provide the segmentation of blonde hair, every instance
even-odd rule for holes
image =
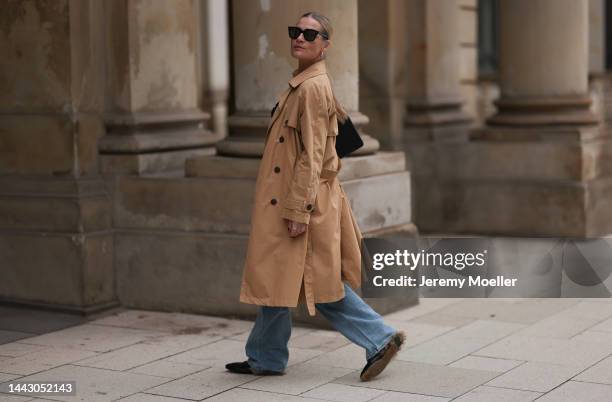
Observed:
[[[299,18],[310,17],[316,20],[321,26],[322,32],[327,38],[331,38],[333,33],[333,28],[329,19],[325,16],[317,12],[312,11],[304,14]],[[332,92],[334,101],[336,114],[341,123],[345,123],[348,114],[344,108],[340,104],[335,95],[332,87]],[[322,40],[326,42],[329,40],[324,38]]]

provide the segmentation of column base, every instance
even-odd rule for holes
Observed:
[[[3,270],[0,282],[0,301],[8,302],[87,314],[116,306],[113,259],[112,206],[103,181],[98,178],[88,179],[57,179],[5,177],[0,180],[0,267],[11,267]]]
[[[469,141],[452,143],[434,142],[415,144],[411,153],[414,163],[413,176],[414,208],[415,222],[421,231],[434,232],[529,236],[594,237],[612,233],[612,138],[608,132],[592,127],[511,128],[487,128],[471,132]]]
[[[230,136],[220,141],[216,144],[217,154],[230,157],[244,157],[261,158],[264,150],[264,139],[266,135],[266,130],[270,121],[269,115],[264,115],[260,113],[240,113],[230,116],[228,121],[230,128]],[[349,115],[356,129],[360,132],[364,145],[359,149],[352,153],[351,156],[370,155],[375,153],[380,147],[379,141],[363,132],[361,128],[369,123],[369,118],[360,112],[351,112]]]
[[[101,172],[106,175],[113,174],[141,174],[183,169],[186,158],[194,156],[215,155],[214,145],[219,139],[216,135],[205,128],[206,123],[210,118],[209,114],[198,110],[172,113],[143,113],[112,115],[106,117],[106,121],[108,134],[99,140],[100,162]]]

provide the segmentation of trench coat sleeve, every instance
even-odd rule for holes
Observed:
[[[322,168],[329,121],[328,111],[329,107],[327,98],[323,88],[316,85],[307,85],[301,84],[299,93],[298,124],[297,132],[301,145],[301,150],[297,158],[288,191],[283,202],[281,217],[308,225],[310,219],[310,215],[314,208],[320,179],[320,175]]]

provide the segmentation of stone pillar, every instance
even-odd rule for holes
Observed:
[[[201,34],[202,68],[202,91],[204,98],[205,110],[211,110],[212,120],[212,130],[218,138],[225,138],[227,134],[227,118],[228,110],[227,105],[229,94],[229,74],[230,70],[229,59],[229,51],[228,0],[201,0],[200,7],[202,12],[200,28]]]
[[[369,130],[381,143],[381,148],[389,150],[398,150],[403,148],[403,122],[406,112],[405,101],[407,94],[407,77],[409,72],[407,50],[408,40],[407,33],[409,28],[406,23],[408,4],[403,0],[383,0],[377,1],[359,0],[358,26],[359,30],[359,83],[360,107],[363,112],[370,117]]]
[[[173,170],[183,170],[185,159],[190,156],[215,154],[213,145],[218,139],[205,128],[210,115],[200,109],[198,74],[199,53],[196,48],[199,42],[198,37],[199,9],[195,0],[113,0],[106,2],[107,56],[108,70],[107,99],[105,121],[108,133],[100,142],[100,150],[102,154],[102,168],[104,173],[130,173],[135,174]]]
[[[462,109],[463,99],[461,92],[460,73],[460,8],[457,0],[408,0],[408,18],[405,23],[408,28],[408,81],[407,114],[405,121],[405,129],[409,139],[430,139],[435,133],[446,131],[452,134],[472,120]]]
[[[606,116],[611,114],[606,112],[606,97],[609,78],[606,73],[605,64],[605,0],[589,0],[589,88],[592,99],[591,111],[596,115],[600,122],[606,123]]]
[[[103,3],[95,0],[61,0],[49,2],[29,0],[3,2],[0,30],[0,149],[0,292],[0,300],[58,308],[85,313],[116,305],[113,261],[112,202],[99,173],[97,141],[104,135],[103,113],[104,105],[104,38],[101,18]]]
[[[405,24],[408,30],[408,49],[407,53],[408,71],[407,108],[404,124],[403,146],[406,152],[412,179],[413,211],[414,221],[417,227],[422,230],[432,229],[429,220],[439,214],[442,204],[440,185],[441,179],[438,165],[444,162],[438,150],[441,143],[465,140],[473,122],[471,118],[463,109],[463,98],[460,79],[461,52],[460,45],[460,4],[458,0],[410,0],[405,3],[408,9]]]
[[[612,232],[612,204],[610,178],[612,171],[612,149],[609,135],[597,124],[598,120],[592,112],[588,86],[589,52],[588,0],[501,0],[500,5],[500,98],[496,103],[499,111],[488,120],[488,126],[471,132],[468,142],[439,147],[438,151],[443,164],[438,167],[442,180],[439,209],[426,211],[428,227],[434,230],[457,232],[517,235],[592,237]]]
[[[569,0],[531,0],[502,1],[500,3],[500,69],[499,76],[501,96],[497,103],[498,113],[487,120],[489,124],[498,125],[521,126],[560,124],[574,124],[578,125],[595,123],[593,114],[589,110],[591,99],[588,93],[588,68],[589,64],[588,39],[588,0],[573,1]]]
[[[271,0],[262,2],[246,1],[236,1],[232,2],[233,36],[234,89],[235,111],[229,118],[229,137],[217,144],[218,154],[233,156],[262,156],[266,126],[277,97],[287,86],[291,73],[297,66],[297,61],[290,56],[290,40],[287,33],[287,26],[295,23],[304,12],[317,10],[328,16],[334,26],[334,34],[332,38],[332,47],[328,54],[326,62],[336,96],[348,112],[353,122],[358,129],[369,122],[367,117],[359,112],[357,27],[357,2],[353,0],[332,3],[321,0],[308,2]],[[364,147],[356,152],[355,155],[374,153],[379,147],[378,141],[364,134]]]

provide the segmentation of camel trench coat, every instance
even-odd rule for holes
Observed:
[[[295,70],[287,88],[279,97],[277,106],[268,127],[264,150],[257,177],[246,258],[243,269],[240,297],[241,302],[258,305],[294,307],[300,302],[306,301],[309,315],[315,316],[315,303],[325,303],[340,300],[345,296],[343,280],[354,289],[361,287],[361,233],[351,209],[348,199],[337,177],[342,164],[335,150],[337,122],[331,85],[326,72],[325,60],[320,60],[299,73]],[[306,233],[290,238],[285,219],[307,223]]]

